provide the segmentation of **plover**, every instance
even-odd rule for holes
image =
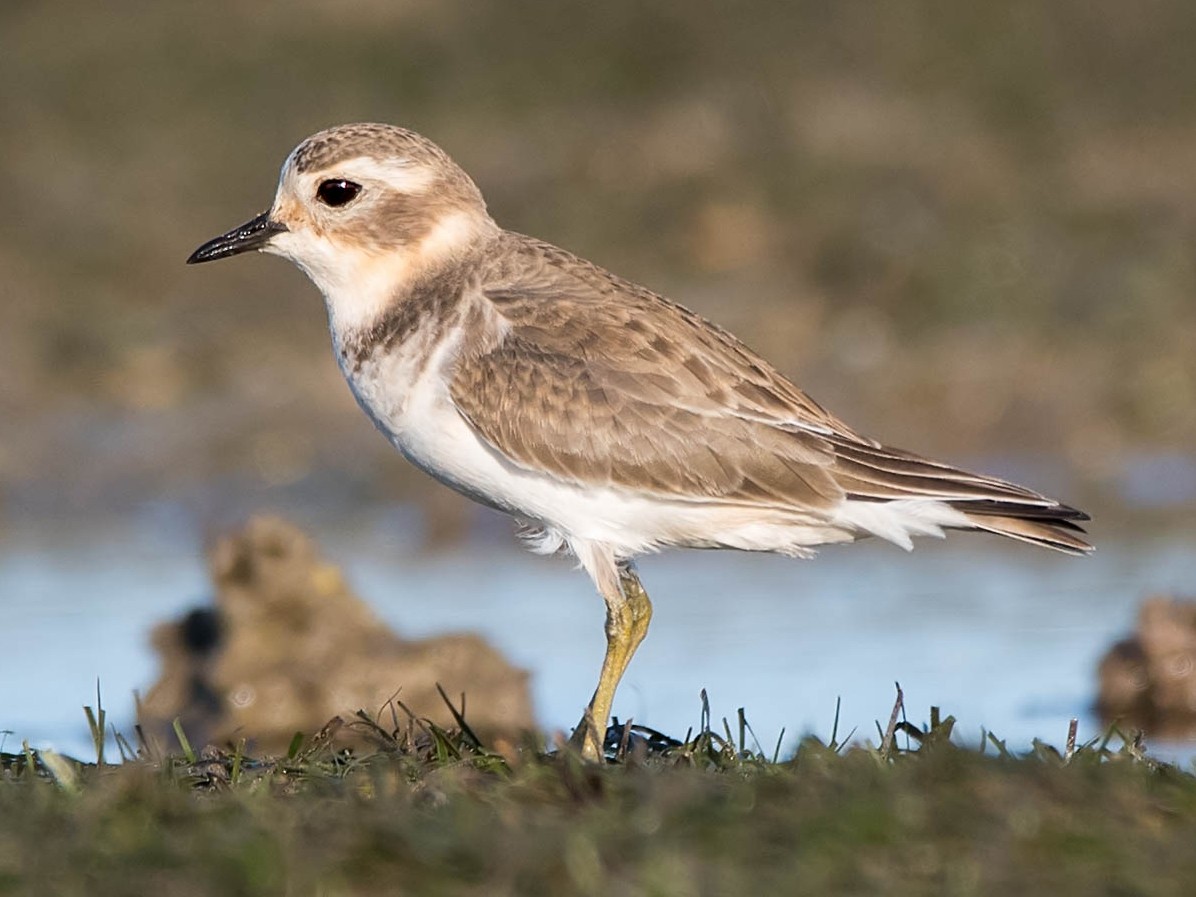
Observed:
[[[1088,515],[1026,488],[892,448],[856,432],[817,403],[735,336],[680,305],[547,242],[504,230],[492,219],[477,185],[438,145],[409,130],[384,124],[351,124],[322,131],[301,142],[285,160],[271,209],[195,250],[188,263],[208,262],[254,249],[286,257],[303,270],[324,295],[336,358],[358,403],[392,444],[417,467],[470,498],[527,522],[536,552],[569,551],[590,576],[606,604],[606,652],[596,690],[573,737],[586,757],[598,759],[616,687],[648,628],[652,607],[632,564],[635,557],[665,548],[729,548],[807,557],[819,546],[878,536],[909,550],[913,536],[942,536],[947,529],[980,530],[1073,554],[1091,551],[1078,524]]]

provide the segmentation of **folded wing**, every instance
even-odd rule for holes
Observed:
[[[1082,513],[1015,484],[930,461],[860,436],[812,400],[735,337],[680,306],[549,245],[521,238],[518,281],[506,279],[499,270],[485,287],[485,297],[502,321],[498,343],[464,348],[451,389],[455,405],[484,439],[514,464],[585,486],[610,486],[680,500],[791,509],[806,516],[830,515],[844,502],[931,501],[945,503],[963,514],[969,526],[1073,553],[1089,550],[1075,521],[1087,519]]]

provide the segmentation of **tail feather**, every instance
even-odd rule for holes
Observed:
[[[1074,533],[1085,533],[1072,519],[1061,518],[1051,519],[1041,515],[1033,517],[1019,515],[967,513],[968,520],[975,529],[989,532],[1074,555],[1086,555],[1093,550],[1092,545]]]
[[[886,446],[843,439],[832,439],[836,454],[835,477],[850,501],[881,504],[919,502],[937,502],[961,513],[967,523],[939,523],[950,528],[982,530],[1071,554],[1082,555],[1092,551],[1092,546],[1080,537],[1086,531],[1076,522],[1090,519],[1087,514],[1017,484],[957,468]],[[898,544],[908,543],[907,535]]]

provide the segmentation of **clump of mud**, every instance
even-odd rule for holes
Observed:
[[[1098,711],[1106,722],[1135,727],[1165,738],[1190,738],[1196,735],[1196,601],[1160,596],[1147,599],[1140,608],[1135,633],[1110,648],[1100,662]]]
[[[374,715],[394,696],[412,713],[447,728],[453,725],[452,714],[437,690],[438,683],[453,699],[466,695],[466,719],[479,736],[493,740],[515,738],[534,727],[527,673],[512,665],[480,636],[459,633],[421,640],[405,640],[390,629],[348,587],[339,569],[322,558],[315,544],[294,526],[278,518],[261,517],[251,520],[243,531],[221,538],[210,551],[210,568],[216,591],[214,604],[156,627],[151,638],[161,662],[161,675],[141,703],[141,722],[147,731],[168,739],[173,719],[179,718],[191,742],[220,744],[247,738],[257,751],[284,752],[296,731],[315,732],[334,715],[348,716],[361,708]]]

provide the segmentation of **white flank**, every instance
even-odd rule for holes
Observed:
[[[921,499],[906,499],[890,501],[844,501],[836,511],[832,519],[834,523],[857,533],[875,535],[908,550],[913,550],[912,536],[944,537],[943,527],[956,527],[971,528],[971,524],[965,514],[940,501]]]

